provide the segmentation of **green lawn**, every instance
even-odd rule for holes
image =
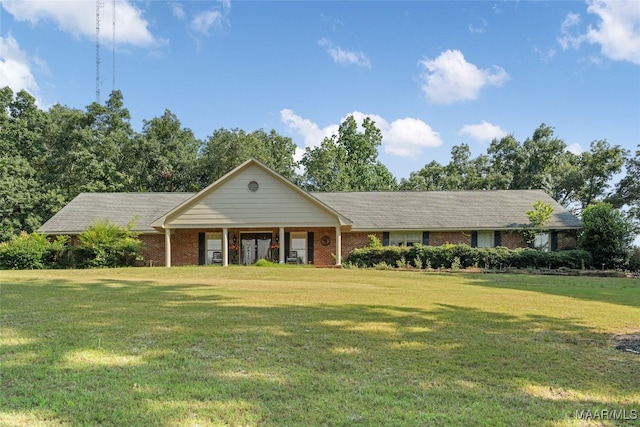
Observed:
[[[188,267],[73,271],[0,272],[0,426],[116,425],[121,426],[301,425],[429,426],[434,425],[554,425],[558,426],[640,424],[640,355],[613,349],[612,335],[640,331],[640,280],[513,275],[445,274],[388,271],[299,268]],[[580,410],[595,419],[575,418]],[[602,409],[618,415],[602,417]]]

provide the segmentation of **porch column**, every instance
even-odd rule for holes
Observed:
[[[336,230],[336,265],[340,266],[341,264],[341,248],[342,244],[341,239],[341,227],[337,225]]]
[[[167,267],[171,267],[171,245],[170,230],[169,228],[165,228],[165,266]]]
[[[279,254],[279,263],[284,265],[285,261],[285,255],[286,257],[285,250],[285,238],[284,227],[280,227],[279,230],[279,247],[280,245]]]
[[[228,228],[223,228],[222,233],[222,266],[228,266],[228,251],[229,253],[228,246]]]

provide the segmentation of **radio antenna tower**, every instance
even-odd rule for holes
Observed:
[[[100,17],[102,5],[102,0],[96,0],[96,102],[99,103],[100,101]]]
[[[115,91],[116,81],[116,61],[115,57],[116,41],[116,0],[112,0],[112,25],[113,29],[112,40],[112,91]]]

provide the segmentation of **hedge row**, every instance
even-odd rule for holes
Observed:
[[[7,242],[0,243],[0,269],[49,269],[74,267],[83,268],[133,266],[144,262],[141,253],[142,243],[135,234],[128,230],[109,223],[95,223],[79,236],[79,242],[77,246],[69,246],[69,236],[57,236],[52,241],[43,235],[35,233],[23,233]]]
[[[373,267],[382,263],[392,266],[397,266],[405,263],[416,268],[458,268],[477,267],[489,269],[506,268],[549,268],[556,269],[562,267],[576,269],[592,266],[592,258],[589,252],[582,250],[571,250],[555,252],[544,252],[529,248],[512,250],[504,247],[486,248],[476,248],[463,244],[447,244],[440,246],[428,246],[420,244],[416,244],[410,247],[401,247],[391,246],[355,249],[347,257],[346,262],[362,268]]]
[[[68,236],[58,236],[52,241],[47,240],[46,236],[35,233],[29,234],[23,231],[20,235],[12,237],[11,241],[0,243],[0,269],[34,269],[57,268],[65,257],[67,250],[67,246]]]

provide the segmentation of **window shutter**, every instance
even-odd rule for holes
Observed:
[[[478,245],[478,235],[477,231],[473,231],[472,233],[471,240],[471,246],[473,247],[477,247]]]
[[[383,246],[389,246],[389,232],[383,232],[383,237],[382,242]]]
[[[425,245],[429,245],[429,232],[427,231],[423,231],[422,236],[422,244]]]
[[[204,265],[206,262],[205,238],[205,234],[206,233],[202,232],[198,234],[198,265]]]
[[[557,251],[558,249],[558,232],[555,230],[551,232],[551,236],[550,249],[552,251]]]
[[[284,235],[284,249],[285,259],[289,256],[290,248],[290,234],[289,232],[285,232]],[[282,241],[281,244],[282,246]]]
[[[501,232],[499,231],[495,231],[494,234],[494,247],[500,246],[502,245],[501,240]]]
[[[307,245],[307,261],[310,265],[314,263],[314,232],[308,232]]]

